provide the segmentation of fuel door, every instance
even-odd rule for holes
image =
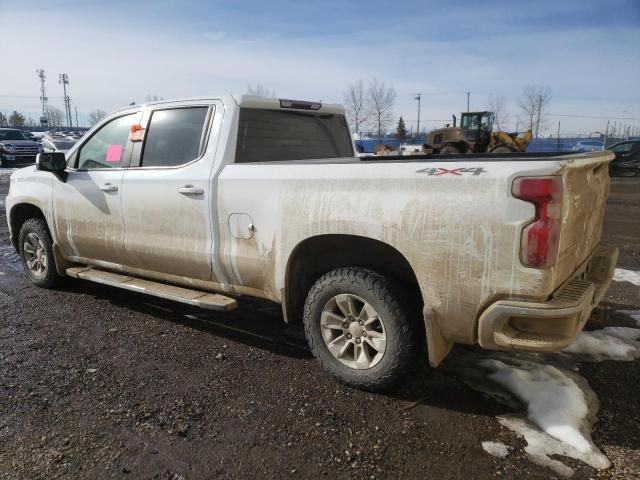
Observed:
[[[229,230],[232,236],[237,239],[250,239],[254,236],[255,228],[252,219],[249,215],[242,213],[231,213],[228,219],[228,224]]]

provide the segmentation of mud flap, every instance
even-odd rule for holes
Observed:
[[[428,355],[430,365],[435,368],[444,360],[451,350],[454,343],[449,341],[442,336],[441,331],[437,323],[437,315],[434,310],[427,306],[425,306],[423,310],[424,319],[426,330]]]

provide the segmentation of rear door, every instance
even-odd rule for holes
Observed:
[[[108,121],[85,141],[68,161],[70,167],[67,171],[66,179],[54,179],[53,197],[56,229],[62,249],[69,256],[120,264],[127,264],[124,248],[124,227],[121,206],[122,181],[132,150],[132,144],[129,140],[131,125],[136,124],[140,121],[141,113],[136,111],[122,114]]]
[[[146,113],[143,140],[136,148],[131,167],[124,175],[122,200],[125,229],[125,249],[134,267],[162,273],[204,280],[211,279],[213,240],[210,216],[211,194],[210,179],[214,154],[206,155],[209,127],[219,105],[215,102],[175,106],[168,105],[155,108]]]

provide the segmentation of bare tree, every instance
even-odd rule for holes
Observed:
[[[24,126],[25,122],[25,118],[22,114],[15,110],[14,110],[9,117],[8,122],[10,126],[15,127],[19,127]]]
[[[33,117],[29,116],[28,116],[25,123],[25,126],[31,127],[35,127],[39,126],[39,124]]]
[[[64,116],[65,116],[62,110],[56,107],[48,106],[46,112],[46,116],[49,126],[54,128],[58,128],[62,126]]]
[[[540,129],[544,127],[544,120],[543,115],[551,100],[551,95],[550,91],[547,87],[539,85],[528,85],[524,87],[522,96],[519,103],[520,108],[526,121],[528,121],[529,126],[533,131],[535,138],[539,138]]]
[[[8,125],[8,120],[6,115],[2,112],[0,112],[0,126],[4,126]]]
[[[507,107],[507,102],[504,95],[496,95],[498,96],[489,95],[488,102],[489,110],[494,113],[494,123],[498,130],[501,130],[501,123],[504,124],[508,118]]]
[[[395,102],[396,95],[394,86],[386,87],[384,83],[375,77],[369,84],[366,96],[366,102],[367,108],[371,113],[377,128],[378,140],[382,139],[382,135],[386,130],[389,124],[392,120],[393,107]]]
[[[247,87],[247,92],[249,95],[262,96],[260,97],[274,98],[277,96],[275,91],[271,91],[263,85],[261,83],[257,83],[254,88],[250,83]]]
[[[343,94],[343,98],[348,120],[351,123],[352,129],[356,134],[360,134],[361,130],[370,118],[370,112],[367,108],[366,95],[363,81],[360,80],[354,84],[349,85]]]
[[[154,94],[153,95],[149,94],[147,94],[145,98],[146,101],[149,102],[153,102],[163,100],[165,99]]]
[[[97,123],[98,122],[107,115],[107,112],[103,110],[99,109],[96,109],[89,113],[88,117],[89,125],[91,126]]]

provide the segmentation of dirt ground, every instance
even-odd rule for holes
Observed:
[[[0,221],[0,479],[98,478],[193,479],[206,478],[466,478],[554,478],[553,472],[532,463],[523,451],[524,441],[498,423],[495,417],[513,409],[468,387],[448,364],[434,371],[418,365],[405,382],[387,394],[370,394],[342,386],[321,370],[307,349],[300,329],[285,326],[277,305],[245,299],[233,313],[214,313],[109,287],[69,280],[60,290],[42,290],[28,284],[9,241],[4,216]],[[601,472],[577,461],[566,461],[576,472],[576,478],[640,478],[640,365],[638,361],[583,364],[580,370],[600,399],[600,410],[592,439],[614,463],[612,468]],[[620,267],[640,271],[640,179],[614,179],[606,219],[605,240],[621,247]],[[614,283],[606,298],[599,325],[631,325],[629,318],[616,310],[640,310],[640,289],[628,283]],[[503,460],[487,454],[481,446],[482,441],[499,441],[518,448]],[[9,177],[0,175],[0,206],[3,210]]]

